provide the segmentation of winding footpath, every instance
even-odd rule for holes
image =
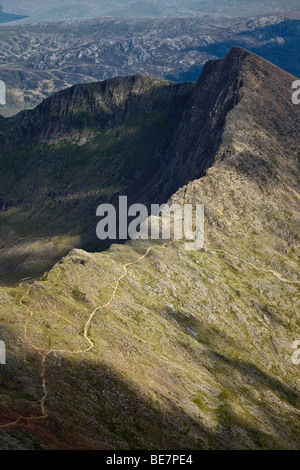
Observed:
[[[44,419],[48,417],[45,405],[47,399],[46,364],[47,357],[53,353],[84,354],[91,350],[95,345],[89,336],[90,327],[95,316],[99,311],[110,306],[116,297],[120,282],[128,275],[128,267],[135,265],[147,257],[153,247],[149,246],[145,253],[134,261],[122,265],[123,272],[117,280],[112,294],[110,298],[107,302],[96,307],[89,316],[84,326],[83,337],[89,345],[84,349],[79,349],[71,351],[66,349],[45,349],[32,342],[28,337],[28,328],[35,313],[23,302],[29,295],[34,284],[30,284],[26,292],[20,300],[19,304],[28,311],[29,316],[24,326],[24,338],[41,357],[40,370],[40,376],[43,393],[41,398],[38,402],[40,407],[40,415],[20,416],[13,422],[0,426],[0,429],[3,429],[18,425],[25,421],[28,425],[31,421]],[[299,284],[300,281],[291,281],[284,278],[277,271],[259,268],[252,263],[238,257],[226,251],[217,249],[210,248],[211,250],[228,255],[236,259],[261,272],[271,273],[281,281],[286,283]],[[61,269],[58,264],[58,273],[55,281],[47,290],[51,289],[58,283],[61,273]],[[56,315],[75,326],[74,323],[55,312]],[[175,240],[163,244],[163,248],[173,243]],[[9,409],[6,403],[2,405]]]
[[[105,304],[97,306],[92,312],[85,323],[83,336],[88,343],[88,347],[84,349],[73,350],[73,351],[62,349],[48,349],[48,350],[38,346],[28,338],[28,327],[34,315],[34,313],[24,302],[29,295],[33,286],[33,283],[29,286],[26,292],[18,303],[27,310],[29,314],[29,316],[24,326],[24,338],[41,357],[40,375],[43,393],[41,399],[35,403],[39,403],[41,415],[34,416],[36,415],[26,416],[20,416],[13,422],[0,426],[0,429],[3,429],[18,425],[25,421],[29,425],[30,421],[44,419],[49,416],[46,411],[45,404],[48,395],[46,379],[46,361],[48,356],[53,353],[84,354],[91,350],[95,346],[89,335],[89,331],[93,320],[96,314],[101,310],[110,306],[116,296],[120,283],[126,276],[128,272],[128,267],[138,263],[148,256],[152,248],[153,247],[149,247],[144,254],[134,261],[122,265],[123,273],[117,280],[111,297]],[[56,280],[47,290],[52,289],[57,283],[61,274],[61,269],[58,265],[59,270]],[[58,314],[57,315],[67,321],[67,319]],[[163,245],[164,247],[173,242],[170,242]],[[4,405],[8,410],[9,408],[5,403]]]
[[[215,252],[219,252],[230,256],[233,258],[238,260],[246,264],[256,270],[261,272],[270,273],[274,275],[276,277],[281,281],[285,283],[294,284],[300,284],[300,281],[292,281],[285,278],[281,276],[281,274],[274,270],[261,268],[258,267],[252,263],[245,260],[229,252],[223,250],[211,248],[210,249]]]

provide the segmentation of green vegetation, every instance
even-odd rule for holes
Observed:
[[[237,48],[224,60],[212,64],[213,84],[209,72],[197,86],[160,83],[152,89],[152,79],[133,78],[115,79],[105,86],[111,93],[105,94],[99,85],[65,92],[47,101],[38,109],[0,125],[4,155],[0,157],[5,176],[1,177],[1,270],[11,273],[16,285],[0,287],[0,318],[1,336],[7,344],[9,364],[1,378],[0,425],[11,425],[0,430],[0,446],[4,448],[127,449],[299,449],[299,416],[300,394],[297,368],[292,361],[292,342],[299,337],[299,167],[295,157],[300,145],[297,129],[299,108],[291,105],[277,90],[289,89],[290,76],[258,58],[247,59],[248,53]],[[131,241],[122,245],[115,244],[105,251],[88,252],[78,248],[89,244],[84,238],[95,229],[94,212],[98,202],[111,201],[122,191],[134,200],[162,202],[172,188],[171,202],[205,204],[205,245],[200,251],[185,251],[184,240],[166,244],[161,241]],[[282,129],[287,138],[274,131],[274,105],[280,112]],[[47,270],[41,279],[17,281],[21,273],[34,273]],[[8,135],[17,129],[22,129],[12,148],[6,145]],[[87,115],[78,115],[78,109],[88,110],[94,121],[85,126]],[[58,113],[45,129],[43,124],[54,111]],[[27,130],[32,130],[34,145],[29,148]],[[238,103],[228,112],[228,102]],[[253,122],[261,123],[253,134]],[[15,156],[19,165],[13,166],[11,159]],[[258,89],[253,107],[253,91]]]

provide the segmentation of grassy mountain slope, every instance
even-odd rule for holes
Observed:
[[[166,197],[171,192],[170,202],[205,203],[205,245],[202,251],[186,251],[182,242],[166,243],[137,241],[111,247],[108,251],[97,254],[75,249],[40,280],[14,287],[1,287],[0,292],[1,337],[8,346],[8,367],[1,369],[1,448],[202,449],[295,449],[299,448],[299,367],[292,363],[292,342],[299,338],[299,136],[299,109],[291,103],[291,76],[264,60],[240,48],[235,48],[222,60],[208,63],[196,85],[186,85],[187,100],[167,138],[158,148],[159,165],[151,192]],[[52,123],[46,135],[38,117],[42,109],[49,109],[49,100],[36,110],[5,122],[0,132],[5,136],[5,126],[17,125],[21,136],[36,120],[37,138],[61,141],[65,132],[64,112],[59,113],[62,131]],[[55,96],[64,109],[68,101],[69,117],[73,114],[74,91]],[[173,93],[176,86],[159,82],[155,90]],[[138,88],[145,78],[127,79],[121,87],[137,82]],[[76,119],[69,131],[73,137],[80,127]],[[149,91],[143,91],[136,106]],[[122,119],[116,109],[112,115]]]

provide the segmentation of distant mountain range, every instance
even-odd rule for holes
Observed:
[[[46,99],[36,108],[0,121],[0,277],[0,338],[7,344],[7,365],[1,365],[0,390],[0,449],[300,449],[299,418],[300,394],[297,366],[292,363],[292,344],[300,335],[299,299],[300,213],[299,201],[300,107],[291,102],[293,76],[247,50],[235,46],[223,59],[207,62],[197,83],[174,83],[141,75],[114,78],[107,81],[73,86]],[[205,203],[205,245],[200,251],[185,251],[183,242],[133,241],[103,251],[95,236],[97,206],[102,202],[116,203],[118,195],[127,194],[132,202]]]
[[[1,0],[2,7],[5,12],[28,16],[21,23],[32,23],[56,20],[88,18],[103,16],[110,16],[122,18],[130,18],[151,17],[151,18],[172,17],[223,16],[234,18],[273,13],[292,11],[299,8],[299,2],[296,0],[274,0],[266,2],[241,0],[200,0],[196,1],[192,0],[142,0],[138,1],[126,0],[53,0],[50,2],[47,0],[31,1],[17,0]],[[7,18],[10,22],[13,18]]]
[[[299,58],[300,54],[300,12],[253,17],[244,19],[199,18],[139,19],[114,19],[102,18],[90,20],[76,20],[19,26],[9,26],[0,28],[0,79],[5,81],[7,88],[7,106],[0,106],[0,115],[8,117],[24,109],[32,108],[52,93],[77,83],[103,80],[114,76],[140,73],[176,81],[197,80],[206,60],[220,58],[236,45],[243,46],[271,61],[296,76],[300,76]]]

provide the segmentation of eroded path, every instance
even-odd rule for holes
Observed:
[[[285,283],[292,284],[300,284],[300,281],[295,281],[289,280],[284,277],[277,271],[270,269],[260,268],[256,266],[256,265],[237,256],[232,254],[232,253],[222,250],[218,249],[210,248],[212,251],[222,253],[227,255],[249,266],[258,271],[272,274],[276,277],[281,281]]]
[[[84,325],[83,332],[83,336],[87,343],[87,347],[83,349],[67,350],[69,349],[46,349],[37,345],[28,338],[28,328],[35,314],[24,301],[29,297],[33,284],[29,285],[27,290],[19,302],[21,306],[27,310],[28,314],[28,318],[24,325],[24,338],[38,354],[40,357],[40,376],[43,393],[41,398],[38,402],[40,409],[40,415],[20,416],[14,421],[0,426],[0,429],[3,429],[18,425],[25,422],[29,425],[30,422],[47,418],[49,416],[46,410],[45,405],[48,393],[47,389],[46,366],[46,361],[48,356],[53,353],[84,354],[91,350],[94,346],[93,340],[89,337],[89,333],[92,322],[96,314],[103,309],[109,307],[116,297],[120,283],[126,276],[128,272],[128,268],[140,262],[148,256],[153,247],[149,246],[145,253],[135,260],[122,265],[123,273],[117,279],[111,296],[108,301],[104,304],[99,305],[92,311]],[[224,250],[216,249],[209,247],[213,251],[225,254],[246,264],[256,270],[267,273],[271,273],[281,281],[286,283],[299,284],[300,281],[292,281],[283,277],[276,271],[268,269],[259,268],[255,265]],[[57,264],[58,272],[55,282],[46,290],[52,289],[58,283],[62,270]],[[57,313],[55,314],[74,326],[74,323]],[[164,248],[174,242],[174,240],[162,245]],[[3,405],[8,408],[6,404]]]
[[[38,401],[40,408],[40,415],[20,416],[14,421],[0,426],[0,429],[3,429],[18,425],[24,422],[29,423],[34,420],[46,419],[48,415],[45,407],[45,403],[48,395],[46,377],[46,361],[48,356],[53,353],[83,354],[88,352],[94,347],[94,343],[89,336],[89,332],[93,319],[98,312],[103,309],[109,307],[114,300],[116,296],[120,282],[125,278],[128,272],[128,267],[132,266],[138,263],[148,256],[152,248],[153,247],[149,247],[144,254],[135,260],[127,263],[122,266],[123,272],[116,281],[116,283],[112,294],[110,298],[107,302],[96,307],[89,316],[84,326],[84,330],[83,336],[88,344],[88,346],[84,349],[69,350],[63,349],[46,349],[37,345],[28,338],[28,328],[34,316],[34,312],[24,303],[25,299],[29,296],[33,286],[33,283],[29,286],[26,292],[19,301],[20,305],[26,309],[29,315],[24,325],[24,338],[39,355],[40,357],[40,375],[43,393],[42,398]],[[58,283],[61,273],[61,269],[58,265],[58,272],[56,280],[47,290],[51,289]],[[170,242],[163,245],[164,247],[173,242]],[[59,314],[57,315],[67,321],[67,320]],[[3,405],[7,408],[9,406]]]

